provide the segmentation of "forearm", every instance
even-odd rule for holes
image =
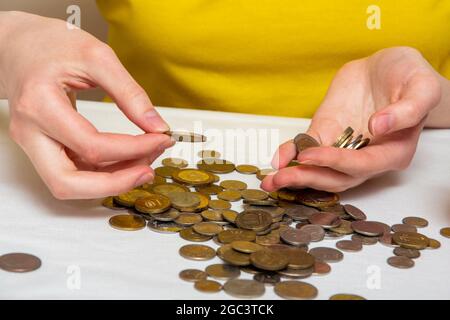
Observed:
[[[437,107],[430,112],[426,121],[425,126],[429,128],[450,128],[450,80],[447,79],[439,75],[439,77],[441,84],[441,99]]]

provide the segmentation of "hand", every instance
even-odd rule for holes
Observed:
[[[18,12],[0,13],[0,42],[2,49],[0,54],[0,91],[7,95],[10,107],[10,135],[23,149],[54,196],[60,199],[94,198],[117,194],[152,180],[154,175],[149,164],[175,142],[169,137],[161,133],[170,129],[154,108],[146,93],[132,78],[109,47],[82,30],[69,30],[65,22]],[[99,133],[95,127],[72,108],[67,93],[92,88],[98,85],[102,87],[115,101],[124,114],[145,132],[137,136],[109,133]]]
[[[410,163],[415,152],[419,136],[429,112],[438,105],[441,98],[441,83],[438,75],[418,51],[404,46],[382,50],[367,58],[350,62],[342,67],[335,77],[322,103],[313,118],[308,133],[319,141],[323,146],[305,150],[297,155],[294,144],[290,141],[282,144],[273,159],[273,167],[280,169],[275,175],[266,177],[261,187],[270,192],[285,187],[303,188],[307,187],[334,192],[339,192],[360,184],[368,179],[388,171],[405,169]],[[372,139],[370,145],[360,150],[350,150],[330,147],[347,126],[354,127],[356,134],[361,133]],[[286,167],[295,157],[300,162],[300,166]]]

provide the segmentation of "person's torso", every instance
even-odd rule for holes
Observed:
[[[146,90],[155,105],[199,108],[248,113],[255,113],[287,116],[310,117],[319,105],[335,72],[346,62],[367,56],[383,48],[395,46],[411,46],[417,48],[438,71],[450,77],[450,0],[381,0],[377,1],[365,0],[291,0],[281,1],[259,0],[187,0],[171,1],[149,0],[97,0],[99,7],[110,24],[109,35],[110,44],[129,71]]]

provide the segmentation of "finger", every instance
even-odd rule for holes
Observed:
[[[151,169],[146,165],[137,165],[112,172],[102,172],[78,171],[74,164],[67,156],[62,145],[50,138],[34,131],[24,148],[25,151],[30,158],[37,171],[47,185],[54,196],[59,199],[87,199],[103,197],[110,195],[115,195],[129,190],[152,180],[154,175]]]
[[[389,105],[377,112],[373,114],[369,120],[369,128],[371,133],[375,136],[379,136],[387,134],[391,132],[413,127],[423,120],[431,109],[440,101],[440,85],[438,80],[432,75],[416,75],[409,81],[401,94],[401,99]]]
[[[261,184],[261,188],[269,192],[278,190],[285,187],[306,188],[306,187],[333,192],[339,192],[347,189],[364,181],[361,179],[357,179],[336,171],[329,168],[316,167],[312,166],[298,165],[300,166],[289,167],[279,170],[276,174],[266,177]]]
[[[147,157],[155,151],[159,152],[173,145],[176,142],[167,135],[157,134],[143,134],[135,136],[125,134],[103,133],[99,133],[94,126],[71,107],[69,99],[62,90],[51,88],[47,89],[45,98],[47,102],[41,101],[41,104],[46,106],[40,110],[39,116],[34,119],[45,131],[45,133],[60,142],[91,163],[96,163],[110,161],[120,161]]]
[[[354,177],[370,177],[386,171],[402,169],[406,167],[412,158],[415,151],[415,145],[410,141],[416,141],[420,132],[419,126],[392,133],[384,138],[377,139],[375,143],[359,150],[354,150],[330,147],[311,148],[306,150],[300,154],[297,158],[300,164],[328,167]]]
[[[101,56],[94,56],[90,63],[88,74],[93,82],[101,86],[116,103],[125,115],[134,123],[146,132],[164,132],[169,130],[169,126],[162,118],[154,107],[145,91],[132,77],[124,67],[113,51],[110,48],[100,51]]]
[[[296,148],[293,142],[293,140],[290,140],[280,145],[278,149],[275,153],[271,163],[272,167],[276,169],[282,168],[286,167],[289,163],[291,161],[296,157],[297,153]]]

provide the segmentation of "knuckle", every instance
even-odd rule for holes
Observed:
[[[131,80],[123,86],[123,96],[132,101],[138,101],[147,100],[147,95],[144,89],[137,84],[137,83],[132,80]]]
[[[93,41],[89,40],[83,45],[83,51],[85,54],[87,59],[91,59],[95,61],[108,59],[112,56],[115,56],[114,52],[111,47],[110,47],[106,44],[97,40]]]
[[[72,198],[72,193],[70,189],[62,180],[57,178],[58,177],[52,177],[47,183],[48,187],[50,191],[53,196],[54,197],[59,200],[67,200]]]
[[[84,160],[92,164],[96,164],[100,162],[101,162],[101,154],[98,147],[97,146],[94,142],[88,142],[84,143],[81,149],[82,155],[81,155]]]
[[[397,162],[398,163],[394,166],[394,170],[399,171],[405,170],[406,169],[410,166],[412,161],[412,157],[406,157]]]

